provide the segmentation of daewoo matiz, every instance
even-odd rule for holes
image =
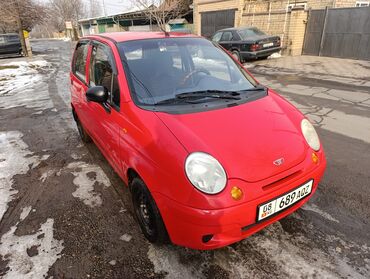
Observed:
[[[115,170],[129,187],[132,197],[133,209],[143,233],[150,242],[163,243],[169,240],[175,244],[198,249],[212,249],[224,246],[243,239],[293,212],[305,203],[314,193],[326,167],[326,159],[317,134],[311,123],[292,105],[272,90],[259,84],[241,65],[219,46],[203,38],[192,35],[160,33],[139,33],[123,32],[84,37],[78,43],[74,53],[71,72],[72,112],[83,141],[93,140]]]

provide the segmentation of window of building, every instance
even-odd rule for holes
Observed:
[[[356,1],[356,7],[365,7],[370,6],[370,1]]]

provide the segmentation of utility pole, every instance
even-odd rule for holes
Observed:
[[[106,13],[105,0],[102,0],[103,4],[103,5],[104,16],[108,15]]]

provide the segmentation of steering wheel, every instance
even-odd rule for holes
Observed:
[[[184,85],[189,79],[189,78],[198,73],[205,73],[206,75],[210,75],[210,72],[206,69],[196,69],[192,71],[184,77],[184,79],[179,83],[182,85]]]

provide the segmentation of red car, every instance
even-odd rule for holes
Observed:
[[[71,74],[72,112],[83,141],[93,140],[115,170],[129,187],[132,197],[134,212],[145,237],[153,243],[164,243],[170,241],[175,244],[197,249],[213,249],[239,241],[290,214],[303,205],[314,193],[326,167],[324,152],[313,126],[296,108],[272,90],[259,84],[246,69],[219,46],[203,38],[188,34],[160,33],[139,33],[123,32],[84,37],[78,43],[74,52]]]

